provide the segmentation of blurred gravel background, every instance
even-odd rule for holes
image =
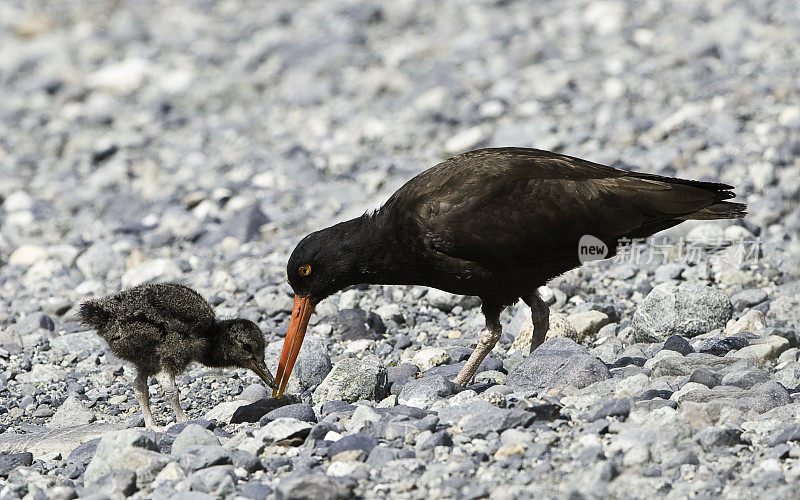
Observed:
[[[794,1],[373,1],[89,1],[2,0],[0,12],[0,498],[137,497],[142,498],[265,497],[556,498],[688,496],[795,498],[800,484],[800,242],[800,15]],[[482,327],[477,301],[416,287],[374,287],[344,291],[321,303],[291,385],[292,405],[276,409],[250,372],[194,367],[180,378],[187,412],[197,425],[174,425],[164,433],[143,432],[131,386],[134,374],[74,320],[78,302],[152,280],[184,282],[206,296],[222,317],[242,316],[258,322],[267,336],[273,371],[291,308],[284,263],[300,236],[378,206],[404,181],[452,154],[485,146],[534,146],[625,168],[732,184],[751,212],[744,221],[685,225],[668,232],[669,241],[761,241],[758,261],[601,262],[569,273],[542,291],[553,309],[552,332],[572,338],[552,340],[549,351],[526,357],[511,341],[529,331],[529,312],[520,305],[505,312],[506,334],[473,387],[463,391],[448,384]],[[154,382],[154,413],[165,423],[172,414]],[[563,377],[547,377],[562,366],[570,367]]]

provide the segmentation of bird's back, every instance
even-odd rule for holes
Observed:
[[[148,371],[156,371],[161,368],[162,353],[169,352],[174,364],[187,363],[197,356],[196,350],[202,348],[205,343],[205,336],[215,322],[213,309],[200,295],[188,287],[171,283],[141,285],[104,298],[85,302],[80,306],[79,317],[86,326],[94,327],[116,355],[133,362],[140,367],[149,366]]]
[[[592,234],[614,248],[620,238],[645,237],[689,219],[737,218],[744,215],[745,205],[723,201],[734,196],[729,185],[688,180],[631,172],[545,151],[521,148],[497,148],[478,150],[453,157],[419,174],[396,192],[379,212],[387,227],[401,227],[410,234],[409,241],[416,240],[430,256],[446,264],[502,272],[511,268],[521,275],[525,267],[541,270],[552,277],[578,265],[577,243],[583,235]]]

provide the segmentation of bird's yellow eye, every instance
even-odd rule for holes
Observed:
[[[311,266],[308,264],[304,264],[306,265],[303,265],[298,268],[298,272],[300,276],[307,276],[311,274]]]

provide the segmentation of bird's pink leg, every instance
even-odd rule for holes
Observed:
[[[477,371],[479,366],[499,340],[502,334],[502,327],[499,320],[501,308],[483,306],[483,310],[486,320],[486,326],[479,335],[477,346],[453,382],[462,386],[466,386],[473,377]]]

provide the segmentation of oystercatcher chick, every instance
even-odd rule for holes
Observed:
[[[147,427],[157,428],[149,406],[148,377],[156,376],[173,408],[178,422],[186,421],[187,417],[180,405],[179,392],[175,385],[175,376],[183,372],[189,363],[195,361],[210,367],[236,367],[252,369],[269,387],[274,387],[274,379],[267,368],[264,359],[265,340],[257,324],[243,319],[217,320],[211,306],[195,291],[185,286],[171,283],[145,284],[101,299],[82,302],[78,315],[84,324],[95,329],[116,356],[132,363],[136,368],[137,374],[133,387]]]
[[[492,148],[459,154],[417,175],[396,191],[380,209],[307,235],[294,249],[287,264],[288,280],[295,293],[294,306],[276,377],[278,386],[273,392],[279,398],[283,393],[303,339],[310,315],[320,300],[348,286],[358,284],[390,284],[425,285],[452,293],[479,296],[486,321],[475,350],[453,382],[466,386],[501,335],[500,312],[521,298],[531,307],[534,330],[531,350],[542,344],[549,326],[549,309],[535,291],[551,279],[579,265],[579,240],[589,234],[606,244],[612,257],[620,239],[643,238],[687,220],[743,218],[746,205],[724,201],[735,196],[730,185],[632,172],[542,150],[519,148]]]

